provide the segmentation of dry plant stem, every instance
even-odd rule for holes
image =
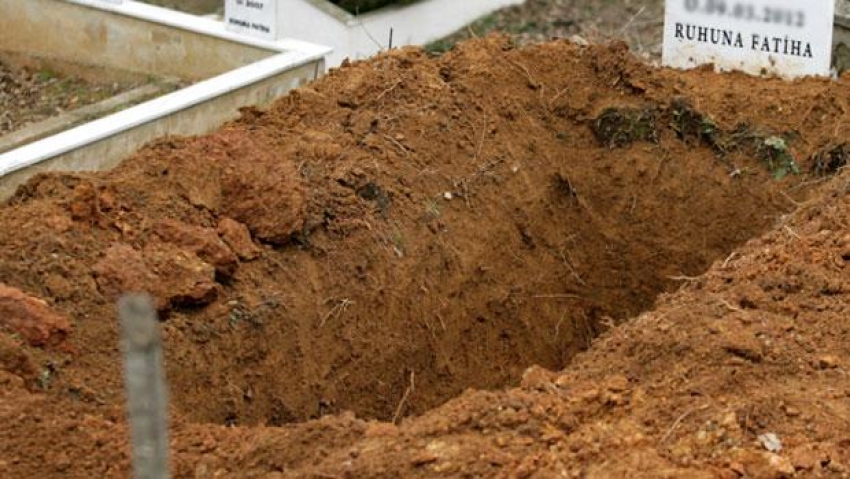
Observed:
[[[542,85],[536,81],[527,67],[521,63],[517,61],[512,60],[508,60],[509,63],[519,69],[525,74],[528,84],[536,88],[538,87],[541,88],[541,95],[542,93]]]
[[[410,157],[408,148],[403,145],[397,140],[388,135],[384,135],[385,139],[386,139],[395,145],[402,153],[405,157]]]
[[[534,298],[539,299],[583,299],[582,297],[577,295],[571,294],[540,294],[538,295],[534,295]]]
[[[717,298],[718,302],[727,308],[731,311],[736,312],[741,312],[744,310],[740,308],[735,306],[729,302],[729,301],[722,298]]]
[[[415,389],[415,371],[411,371],[409,379],[409,384],[404,393],[395,411],[392,421],[393,424],[398,424],[398,421],[400,418],[406,403],[410,395]]]
[[[625,34],[628,29],[633,25],[634,21],[638,18],[645,12],[646,8],[645,6],[642,6],[637,13],[634,14],[626,23],[620,30],[620,34]]]
[[[586,347],[588,350],[592,346],[593,340],[595,336],[593,329],[588,318],[584,315],[581,316],[582,326],[584,327],[586,336]]]
[[[566,267],[573,277],[577,280],[580,285],[586,286],[585,282],[572,265],[570,260],[568,259],[568,255],[565,250],[561,252],[561,257]]]
[[[696,408],[685,411],[684,413],[677,418],[670,428],[665,434],[660,441],[660,444],[665,444],[672,435],[684,419],[691,415],[693,413],[699,410],[706,409],[706,405],[701,408]]]
[[[788,226],[787,225],[783,227],[791,236],[798,240],[802,240],[802,238],[794,231]]]
[[[385,96],[390,93],[394,90],[399,86],[402,84],[401,80],[397,80],[396,82],[376,96],[372,103],[376,103],[382,99]]]
[[[322,319],[319,324],[319,328],[323,328],[327,321],[332,317],[337,317],[342,315],[352,303],[354,302],[347,298],[344,298],[337,303]]]
[[[686,282],[696,282],[701,280],[704,278],[701,276],[697,276],[695,277],[683,275],[678,275],[680,276],[670,276],[667,278],[673,281]]]
[[[782,196],[796,207],[798,208],[802,206],[802,204],[795,200],[789,195],[784,191],[779,191]]]
[[[549,109],[551,109],[554,107],[554,103],[567,93],[569,92],[570,88],[568,87],[559,91],[549,102]]]

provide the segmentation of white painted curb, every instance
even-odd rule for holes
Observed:
[[[93,121],[0,155],[0,177],[30,166],[45,160],[110,137],[143,124],[148,123],[259,81],[279,73],[308,63],[317,59],[316,56],[299,52],[289,52],[277,55],[219,76],[100,119]]]
[[[0,155],[0,177],[28,167],[151,122],[290,70],[321,60],[331,52],[330,48],[295,40],[266,41],[230,32],[219,22],[134,1],[127,0],[119,4],[107,3],[100,0],[65,0],[69,2],[117,13],[147,21],[187,30],[281,53],[141,104],[10,151]]]

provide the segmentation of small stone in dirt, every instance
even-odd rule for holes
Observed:
[[[774,454],[769,454],[768,459],[769,469],[772,474],[772,477],[776,477],[780,478],[785,477],[790,477],[794,475],[796,471],[790,460],[781,456]]]
[[[781,441],[777,435],[773,433],[766,433],[758,436],[759,441],[766,450],[776,453],[782,451],[782,445]]]
[[[615,392],[623,392],[629,389],[629,379],[622,375],[616,375],[607,381],[606,385],[610,391]]]
[[[423,466],[435,462],[439,459],[434,453],[424,452],[416,455],[412,458],[411,463],[415,466]]]
[[[759,453],[751,450],[746,450],[739,453],[738,459],[745,472],[744,477],[755,477],[769,479],[777,479],[793,477],[796,471],[790,460],[776,454],[768,452]]]
[[[525,389],[534,390],[545,390],[549,387],[553,386],[553,382],[557,379],[557,373],[541,367],[539,366],[532,366],[526,370],[523,374],[521,382],[521,387]]]
[[[734,478],[736,479],[746,475],[746,469],[744,465],[739,462],[734,462],[729,464],[729,471],[735,474]]]
[[[570,42],[576,45],[583,47],[585,47],[589,46],[589,42],[583,37],[579,35],[575,34],[577,35],[572,35],[569,39]]]
[[[795,469],[803,471],[812,471],[819,467],[823,460],[825,463],[828,458],[827,455],[822,452],[816,450],[810,446],[806,447],[803,447],[794,451],[790,455],[790,459]]]
[[[817,367],[820,369],[834,369],[838,367],[841,361],[835,356],[831,355],[822,355],[817,360]]]
[[[755,336],[738,322],[731,322],[720,328],[723,339],[721,344],[723,349],[727,352],[737,357],[753,363],[760,363],[764,355],[762,345]]]
[[[449,201],[453,199],[453,194],[450,192],[445,192],[443,196],[445,200]]]
[[[785,406],[784,409],[785,414],[789,417],[799,417],[802,413],[800,410],[791,406]]]

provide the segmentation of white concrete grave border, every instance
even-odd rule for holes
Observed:
[[[270,101],[306,81],[320,76],[325,70],[324,60],[331,50],[327,47],[290,39],[270,41],[250,37],[227,31],[223,23],[130,0],[114,3],[101,0],[53,0],[79,5],[144,21],[268,50],[268,57],[177,91],[10,151],[0,155],[0,200],[10,197],[19,185],[38,172],[59,170],[80,171],[104,170],[113,167],[146,143],[166,134],[188,135],[205,133],[238,114],[235,107]],[[229,97],[226,112],[217,111],[213,100]],[[87,147],[106,142],[113,143],[87,154]],[[21,0],[0,0],[15,8]],[[257,85],[263,88],[261,92],[243,91]],[[246,93],[238,98],[232,98],[237,93]],[[286,79],[278,76],[291,73]],[[136,44],[127,48],[140,48]],[[233,103],[241,100],[250,103]]]

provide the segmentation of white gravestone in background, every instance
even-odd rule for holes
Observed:
[[[269,40],[278,40],[277,16],[278,0],[225,0],[225,22],[227,30],[250,35]]]
[[[687,69],[706,64],[714,64],[719,70],[739,70],[753,74],[773,74],[787,78],[811,75],[829,75],[831,66],[834,0],[666,0],[663,59],[664,66]]]

